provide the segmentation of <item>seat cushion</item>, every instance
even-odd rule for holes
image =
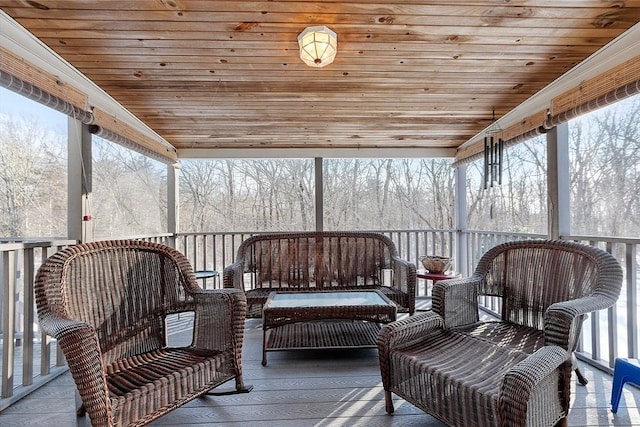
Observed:
[[[507,322],[497,321],[486,321],[457,328],[456,330],[477,338],[483,340],[499,345],[511,347],[529,354],[533,353],[544,345],[544,332],[540,330],[529,327]]]
[[[235,376],[232,362],[227,354],[209,351],[201,351],[190,348],[166,348],[121,360],[108,366],[106,371],[108,388],[110,393],[115,425],[126,425],[136,421],[134,414],[144,414],[144,419],[151,420],[164,413],[168,407],[176,407],[196,397]]]

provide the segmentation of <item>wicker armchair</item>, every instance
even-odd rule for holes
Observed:
[[[54,254],[41,266],[36,277],[35,290],[39,321],[43,331],[57,339],[66,359],[75,382],[82,406],[78,410],[79,416],[88,413],[92,426],[141,426],[230,380],[235,378],[235,392],[247,391],[243,384],[241,358],[246,307],[246,301],[242,292],[231,290],[203,290],[197,285],[190,262],[178,251],[163,245],[139,241],[104,241],[77,245]],[[192,345],[184,347],[168,347],[165,321],[167,314],[194,311],[194,328]]]
[[[622,269],[613,256],[599,249],[571,242],[559,241],[526,241],[500,244],[483,255],[473,275],[468,278],[439,281],[433,288],[433,311],[385,325],[379,334],[378,341],[381,373],[384,387],[387,413],[393,412],[392,391],[448,425],[455,426],[540,426],[565,424],[569,407],[572,355],[577,345],[583,319],[587,313],[612,306],[619,295],[622,282]],[[480,321],[478,302],[479,295],[495,296],[500,299],[501,319]]]

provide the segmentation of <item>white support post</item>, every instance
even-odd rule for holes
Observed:
[[[171,246],[175,247],[176,243],[175,241],[176,235],[179,231],[179,186],[180,166],[179,162],[171,165],[167,165],[167,232],[171,233],[170,244]]]
[[[547,181],[548,203],[548,234],[551,239],[557,239],[564,235],[570,235],[570,197],[568,123],[563,123],[549,130],[547,134]]]
[[[315,184],[315,226],[317,232],[323,231],[323,158],[319,157],[314,158]]]
[[[70,117],[68,121],[68,211],[67,220],[68,238],[82,242],[89,242],[94,240],[94,230],[91,206],[92,190],[92,137],[88,126]]]
[[[0,269],[0,283],[4,283],[4,299],[0,301],[2,318],[0,323],[3,333],[3,345],[0,350],[2,353],[2,365],[0,369],[1,376],[0,381],[0,399],[8,398],[13,395],[14,377],[14,362],[15,348],[14,344],[15,334],[15,306],[16,284],[15,257],[15,251],[2,251],[0,261],[1,262]]]
[[[455,244],[456,250],[454,264],[457,271],[464,277],[469,276],[469,271],[467,251],[468,244],[466,231],[468,227],[467,220],[466,185],[466,179],[467,165],[460,165],[455,168],[454,176],[455,176],[454,216],[455,224],[454,224],[456,232],[455,237]]]

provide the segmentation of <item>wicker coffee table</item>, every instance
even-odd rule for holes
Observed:
[[[346,348],[365,348],[376,347],[376,339],[382,323],[388,323],[396,319],[396,305],[377,290],[362,291],[283,292],[272,292],[263,308],[263,352],[262,365],[267,366],[267,351],[327,348],[331,349]]]

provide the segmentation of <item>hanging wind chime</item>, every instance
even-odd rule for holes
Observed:
[[[495,110],[493,110],[493,124],[489,127],[485,133],[484,142],[484,190],[488,189],[489,187],[493,187],[494,183],[501,185],[502,181],[503,141],[502,137],[497,135],[503,132],[499,125],[495,119]]]

